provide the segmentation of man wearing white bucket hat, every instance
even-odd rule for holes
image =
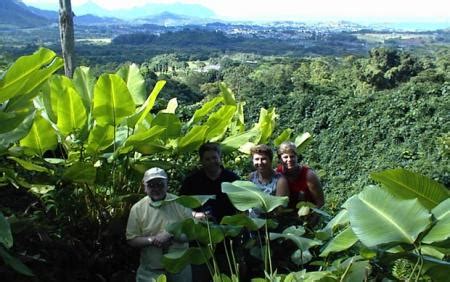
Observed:
[[[141,248],[140,266],[137,271],[136,278],[136,282],[152,281],[162,274],[167,275],[167,281],[182,282],[192,282],[190,265],[178,273],[172,274],[165,271],[161,263],[163,255],[168,251],[179,249],[186,249],[189,245],[185,242],[179,242],[174,239],[172,235],[165,230],[166,226],[181,220],[192,217],[191,210],[180,205],[175,202],[170,202],[163,205],[156,205],[157,202],[165,199],[169,200],[175,197],[175,196],[167,192],[168,188],[167,181],[167,174],[163,169],[155,167],[146,171],[142,181],[142,185],[147,196],[136,203],[131,209],[127,225],[126,234],[127,241],[131,246]]]

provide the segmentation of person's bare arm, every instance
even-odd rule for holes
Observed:
[[[322,191],[322,186],[318,177],[312,170],[309,170],[307,174],[307,184],[315,205],[319,208],[323,206],[325,201],[324,196],[323,189]]]
[[[276,196],[289,196],[289,189],[287,179],[283,176],[278,179],[276,191]]]

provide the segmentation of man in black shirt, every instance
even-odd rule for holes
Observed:
[[[194,210],[198,213],[193,216],[198,219],[206,217],[216,223],[220,223],[223,217],[229,215],[233,215],[237,212],[226,194],[221,192],[221,184],[224,182],[232,182],[240,178],[233,172],[224,168],[221,162],[221,155],[220,146],[215,143],[205,143],[199,149],[199,156],[201,165],[200,169],[192,173],[184,179],[180,192],[181,195],[215,195],[216,199],[210,199],[200,208]],[[192,269],[193,281],[200,282],[207,282],[212,281],[208,270],[205,265],[192,265]],[[228,273],[227,268],[225,252],[222,244],[218,244],[215,254],[221,272]]]
[[[199,149],[199,153],[201,168],[198,170],[192,173],[183,181],[180,193],[182,195],[215,195],[217,199],[210,199],[200,208],[195,210],[205,214],[211,218],[217,223],[219,223],[225,215],[232,215],[236,213],[236,210],[230,201],[227,195],[221,192],[221,183],[226,182],[232,182],[240,178],[233,172],[224,168],[221,163],[221,153],[219,145],[215,143],[204,143]]]

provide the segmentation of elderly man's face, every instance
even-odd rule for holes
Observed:
[[[161,200],[165,198],[167,191],[167,179],[157,178],[146,182],[145,185],[145,191],[150,198],[155,201]]]

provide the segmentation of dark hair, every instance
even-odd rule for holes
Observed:
[[[201,159],[206,151],[212,151],[217,152],[220,157],[221,153],[220,146],[218,143],[209,143],[209,142],[201,145],[198,151],[200,159]]]
[[[258,144],[260,145],[253,146],[250,150],[251,155],[258,154],[262,154],[267,155],[270,160],[272,161],[273,159],[273,153],[272,148],[265,144]]]

